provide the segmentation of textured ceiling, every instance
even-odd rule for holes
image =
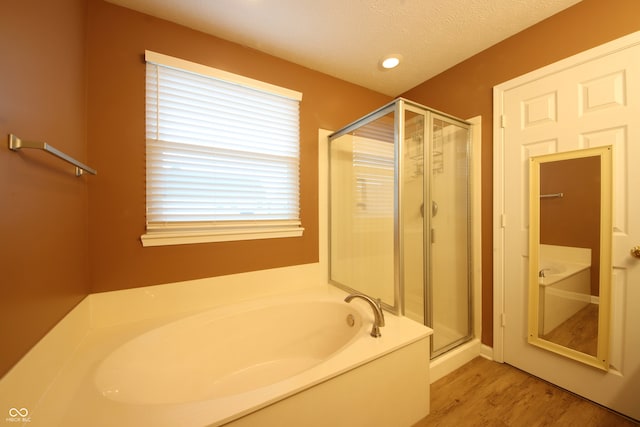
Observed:
[[[500,41],[580,1],[578,0],[106,0],[113,3],[161,18],[235,42],[391,96],[396,96]],[[387,54],[401,54],[404,60],[395,70],[382,70],[379,66],[380,59]]]

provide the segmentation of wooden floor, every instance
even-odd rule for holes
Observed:
[[[541,338],[558,344],[593,356],[597,356],[598,322],[598,304],[589,304],[546,335]]]
[[[604,408],[508,365],[494,362],[478,357],[466,365],[437,381],[431,387],[431,414],[412,427],[451,426],[512,426],[516,427],[551,426],[601,427],[640,426]]]

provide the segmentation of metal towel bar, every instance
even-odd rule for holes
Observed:
[[[9,149],[13,151],[18,151],[19,149],[26,148],[41,149],[75,166],[76,167],[75,172],[76,176],[81,176],[85,172],[95,175],[98,174],[96,170],[78,161],[66,154],[62,152],[45,142],[28,141],[24,141],[11,133],[9,136]]]
[[[564,197],[564,193],[560,192],[561,193],[545,194],[540,195],[540,198],[560,198]]]

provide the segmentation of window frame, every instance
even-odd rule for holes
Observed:
[[[143,246],[159,246],[231,241],[297,237],[302,236],[304,230],[299,213],[297,219],[273,220],[258,219],[252,220],[196,221],[188,222],[149,222],[147,213],[145,213],[146,232],[140,238]],[[149,63],[193,73],[235,84],[270,94],[285,97],[300,102],[303,93],[218,69],[147,50],[145,54],[145,65]],[[298,180],[298,207],[300,202],[300,189]],[[300,151],[298,151],[298,171],[300,163]],[[145,182],[145,190],[148,195],[148,187]],[[147,198],[144,205],[148,208]],[[145,148],[147,145],[147,138],[145,138]],[[301,143],[298,137],[298,148]]]

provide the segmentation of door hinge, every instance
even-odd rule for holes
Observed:
[[[500,224],[501,228],[506,228],[506,216],[505,214],[501,214],[500,219]]]
[[[501,327],[505,327],[506,325],[506,315],[505,313],[501,313]]]
[[[506,128],[507,124],[507,119],[505,115],[501,115],[501,128]]]

